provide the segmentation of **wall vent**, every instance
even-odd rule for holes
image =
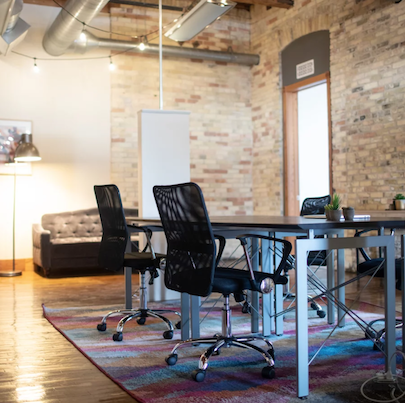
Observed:
[[[314,64],[314,58],[310,60],[296,65],[296,78],[298,79],[312,75],[315,73]]]

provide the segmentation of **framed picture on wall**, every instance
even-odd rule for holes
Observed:
[[[32,133],[32,125],[31,121],[13,120],[0,119],[0,174],[4,175],[25,174],[31,174],[31,163],[14,163],[14,154],[23,133]]]

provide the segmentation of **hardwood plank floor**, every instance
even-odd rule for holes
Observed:
[[[98,370],[42,317],[42,304],[52,307],[63,307],[89,305],[107,305],[123,303],[123,275],[118,275],[49,279],[43,278],[31,270],[26,270],[21,277],[8,278],[0,277],[1,324],[0,331],[0,403],[26,402],[49,403],[90,403],[97,402],[132,403],[136,401]],[[381,282],[374,279],[374,284],[362,297],[362,301],[382,306],[383,302],[383,292]],[[348,286],[346,294],[352,299],[357,293],[357,284]],[[400,313],[400,293],[397,291],[397,307]],[[137,284],[138,277],[134,274],[133,281]]]
[[[132,403],[136,401],[97,369],[58,332],[52,327],[42,314],[42,304],[53,307],[62,307],[88,305],[116,304],[124,301],[123,292],[123,275],[46,279],[31,271],[25,271],[21,277],[0,277],[0,296],[2,311],[0,333],[0,402],[5,403],[17,402],[64,403],[73,402]],[[137,275],[132,279],[137,283]]]

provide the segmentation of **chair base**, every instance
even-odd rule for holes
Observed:
[[[166,357],[166,363],[169,365],[175,365],[178,357],[177,353],[177,349],[187,344],[197,345],[201,343],[205,344],[207,343],[212,345],[202,353],[199,360],[198,370],[194,371],[192,374],[193,379],[199,382],[204,380],[206,371],[209,363],[209,359],[214,355],[220,354],[221,348],[235,346],[243,348],[247,348],[256,351],[262,355],[268,365],[262,369],[262,376],[266,378],[271,379],[275,377],[274,362],[274,349],[272,343],[264,337],[255,335],[245,336],[233,336],[227,337],[220,335],[209,338],[190,339],[180,342],[174,347],[169,356]],[[267,347],[267,350],[261,348],[251,343],[255,341],[264,341]]]
[[[123,341],[123,334],[122,334],[125,323],[135,318],[138,318],[137,323],[140,325],[144,325],[147,317],[153,317],[162,320],[166,325],[168,329],[163,334],[164,339],[172,339],[173,337],[174,327],[171,321],[159,313],[162,312],[170,312],[180,316],[180,321],[175,325],[178,330],[181,326],[181,314],[174,310],[152,310],[147,308],[147,290],[145,278],[145,270],[139,270],[140,284],[140,307],[137,309],[127,309],[110,311],[108,314],[103,317],[101,322],[97,326],[97,330],[104,331],[108,328],[106,322],[109,317],[119,315],[124,316],[119,322],[116,329],[116,333],[112,336],[114,341]]]
[[[168,329],[162,333],[165,339],[172,339],[173,337],[174,327],[171,321],[158,312],[171,312],[177,314],[181,319],[181,316],[179,312],[172,310],[159,310],[155,311],[150,309],[141,309],[122,310],[118,310],[112,311],[103,317],[101,322],[97,326],[97,330],[104,331],[108,328],[106,323],[108,318],[118,315],[125,315],[119,322],[116,329],[116,333],[112,336],[114,341],[123,341],[123,336],[122,334],[125,323],[133,319],[138,318],[137,323],[140,325],[144,325],[147,317],[153,317],[162,320],[166,325]],[[175,324],[176,328],[179,328],[180,324],[180,321]]]

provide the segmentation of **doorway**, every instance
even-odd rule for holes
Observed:
[[[331,170],[331,136],[330,113],[330,96],[329,73],[325,73],[285,87],[283,92],[284,110],[284,172],[285,182],[284,190],[285,194],[284,215],[299,215],[302,202],[306,197],[315,197],[331,194],[332,175]]]

